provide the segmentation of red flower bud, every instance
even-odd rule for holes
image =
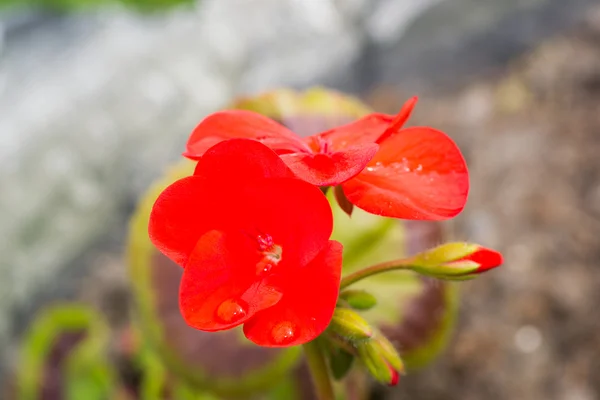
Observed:
[[[392,354],[386,349],[380,346],[375,339],[362,342],[356,345],[356,350],[359,358],[372,377],[382,383],[392,386],[398,384],[400,373],[403,373],[403,365],[397,366],[396,359],[400,360],[394,349]]]
[[[412,261],[412,269],[421,274],[449,280],[462,280],[471,279],[475,277],[479,274],[499,266],[504,262],[501,253],[491,249],[486,248],[476,244],[464,243],[447,243],[427,251],[416,255]]]

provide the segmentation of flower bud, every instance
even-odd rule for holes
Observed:
[[[476,244],[455,242],[444,244],[432,249],[416,255],[412,261],[414,271],[425,275],[448,280],[466,280],[475,278],[478,274],[499,266],[503,263],[503,258],[501,254],[494,250],[486,248]]]
[[[396,371],[402,374],[405,372],[404,364],[394,346],[384,335],[379,333],[372,340],[373,344],[379,352],[394,369]]]
[[[369,339],[373,334],[373,330],[369,323],[363,319],[360,315],[351,309],[338,307],[335,311],[329,327],[331,330],[342,338],[350,342],[353,342],[357,340]]]
[[[397,385],[399,378],[399,373],[389,361],[386,357],[385,352],[382,352],[381,347],[377,345],[375,341],[369,340],[358,344],[356,348],[360,359],[373,378],[382,383],[392,386]]]
[[[363,290],[345,290],[340,294],[340,298],[348,303],[349,306],[357,310],[369,310],[377,304],[377,301],[375,297],[369,293]]]

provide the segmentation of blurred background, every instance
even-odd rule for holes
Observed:
[[[387,395],[393,399],[502,399],[600,400],[600,3],[596,0],[197,0],[112,0],[2,0],[0,14],[0,321],[0,385],[5,385],[18,362],[18,346],[38,310],[56,300],[81,299],[101,305],[111,322],[126,318],[122,305],[128,295],[123,256],[128,221],[141,195],[168,165],[178,160],[190,130],[207,114],[227,105],[235,96],[256,94],[272,88],[326,86],[355,95],[379,111],[394,113],[410,95],[421,96],[411,124],[425,124],[448,132],[461,146],[472,173],[472,190],[466,211],[450,225],[453,239],[474,241],[504,251],[506,266],[462,287],[458,328],[446,352],[429,368],[409,375]]]

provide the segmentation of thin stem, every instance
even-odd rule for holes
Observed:
[[[324,351],[321,346],[320,340],[318,338],[303,345],[304,350],[318,400],[335,400],[335,396],[332,384],[332,381],[328,367],[326,363]]]
[[[382,263],[378,264],[372,266],[355,272],[343,278],[340,285],[340,290],[345,288],[349,286],[354,283],[366,278],[380,273],[396,270],[406,270],[411,269],[411,259],[407,259],[403,260],[396,260]]]

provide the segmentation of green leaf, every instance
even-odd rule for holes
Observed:
[[[341,380],[347,375],[351,368],[353,364],[354,359],[354,355],[342,349],[336,349],[331,351],[329,355],[330,359],[330,366],[333,376],[337,380]]]

